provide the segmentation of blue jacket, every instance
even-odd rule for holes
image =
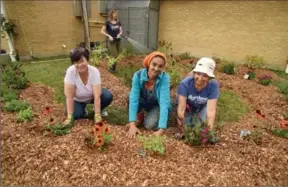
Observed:
[[[168,74],[164,72],[163,72],[158,75],[155,86],[156,86],[156,93],[160,109],[160,114],[159,119],[158,128],[164,129],[167,128],[168,114],[172,107],[170,99],[170,78]],[[144,68],[134,73],[132,81],[132,88],[129,97],[129,120],[130,122],[135,121],[137,121],[137,113],[139,104],[141,88],[142,90],[145,82],[149,80],[147,73],[149,72],[146,70],[148,69]]]

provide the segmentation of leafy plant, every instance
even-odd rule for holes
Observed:
[[[254,55],[247,55],[245,59],[246,61],[245,65],[249,68],[254,69],[258,68],[262,68],[265,64],[264,58],[260,56]]]
[[[112,56],[107,56],[108,60],[108,67],[111,68],[116,62],[117,64],[118,58],[110,57]]]
[[[266,76],[264,76],[259,79],[259,83],[262,85],[267,86],[271,84],[272,82],[272,77],[270,76],[264,75]]]
[[[91,51],[90,56],[90,60],[91,64],[96,66],[100,65],[101,60],[105,59],[108,55],[108,51],[105,47],[104,49],[100,44],[99,46],[95,47],[95,49]]]
[[[166,138],[162,136],[152,136],[148,137],[144,136],[138,136],[138,139],[142,145],[143,148],[145,152],[150,151],[157,154],[164,155],[165,153],[166,148],[165,147]]]
[[[157,50],[163,53],[168,57],[170,57],[172,54],[173,49],[172,46],[172,42],[169,42],[164,40],[160,40],[158,43],[158,47]]]
[[[8,34],[15,34],[14,30],[15,24],[8,21],[6,19],[2,13],[1,16],[1,26],[2,30],[6,31]]]
[[[14,90],[11,89],[6,86],[7,85],[2,83],[1,88],[1,100],[5,102],[13,100],[17,100],[18,98],[18,93]]]
[[[221,71],[225,73],[230,75],[234,75],[236,72],[236,66],[234,62],[233,61],[229,61],[225,60],[222,62],[222,64],[220,68]]]
[[[275,135],[283,138],[287,138],[288,140],[288,129],[276,128],[275,128],[272,133]]]
[[[206,124],[201,121],[197,116],[193,115],[192,118],[192,123],[188,125],[185,125],[185,143],[186,143],[193,146],[197,146],[203,144],[209,143],[214,144],[218,142],[219,140],[216,135],[216,133],[213,129],[209,129]]]
[[[22,89],[26,88],[29,82],[27,78],[26,79],[25,74],[21,69],[22,64],[19,63],[21,62],[11,62],[8,67],[7,65],[3,71],[2,80],[7,84],[5,85],[9,85],[10,88],[17,89]]]
[[[29,105],[26,101],[20,100],[11,100],[13,101],[6,102],[4,108],[5,111],[12,112],[23,110],[27,109],[29,106]]]
[[[249,75],[248,79],[251,80],[255,78],[256,77],[256,73],[253,71],[248,71],[247,74]]]
[[[181,54],[180,53],[179,57],[181,60],[190,59],[194,57],[189,54],[191,53],[186,52]]]
[[[251,141],[255,143],[257,145],[261,145],[262,143],[262,132],[259,130],[253,130],[255,131],[250,131],[252,132],[248,135],[243,137],[244,140]]]
[[[28,108],[24,110],[20,110],[17,116],[17,122],[21,122],[19,123],[31,121],[33,118],[33,113],[31,109],[32,108]]]
[[[49,132],[50,132],[55,136],[60,136],[65,135],[71,133],[71,129],[73,126],[73,124],[64,124],[58,123],[51,125],[53,124],[48,123],[46,126],[46,128],[44,130],[44,135],[45,135]]]
[[[181,80],[180,73],[177,71],[172,71],[170,74],[170,87],[173,88],[177,86],[178,86],[178,85]]]
[[[112,141],[113,137],[112,133],[111,135],[111,130],[107,125],[102,122],[98,122],[100,123],[96,123],[92,128],[90,135],[86,136],[84,140],[86,144],[92,147],[97,147],[99,151],[105,151],[108,144]]]

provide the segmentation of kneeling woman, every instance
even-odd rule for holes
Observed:
[[[145,57],[143,65],[144,65],[144,68],[136,72],[133,77],[132,83],[132,87],[129,98],[129,124],[126,125],[129,127],[128,135],[129,138],[135,138],[136,134],[140,132],[137,126],[144,123],[144,127],[148,129],[155,130],[154,135],[161,135],[167,127],[168,114],[171,109],[170,94],[170,79],[168,74],[163,71],[167,61],[166,57],[163,53],[159,52],[153,52]],[[144,111],[148,112],[147,113],[146,117],[144,117]]]
[[[213,59],[204,57],[200,59],[197,63],[195,67],[192,71],[192,76],[185,77],[180,83],[178,90],[177,97],[178,105],[177,109],[178,119],[178,125],[181,131],[184,132],[184,124],[189,126],[192,122],[192,115],[197,115],[203,122],[207,122],[208,127],[212,129],[215,121],[217,100],[219,96],[219,84],[214,78],[215,61]]]
[[[66,106],[67,118],[65,124],[73,123],[73,119],[80,119],[85,117],[86,105],[90,103],[94,103],[94,119],[96,123],[102,120],[101,111],[111,103],[113,98],[112,94],[108,90],[101,87],[101,82],[100,73],[98,69],[88,64],[89,58],[89,52],[87,49],[79,47],[81,48],[77,48],[71,53],[70,58],[73,65],[68,68],[66,74],[64,81],[64,91],[66,98]]]

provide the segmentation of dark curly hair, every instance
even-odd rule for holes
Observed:
[[[82,56],[86,58],[87,61],[89,61],[89,57],[90,53],[89,52],[86,48],[82,47],[77,47],[79,48],[76,48],[71,52],[70,57],[71,63],[73,64],[79,61],[82,57]]]

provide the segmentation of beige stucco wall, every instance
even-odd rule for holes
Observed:
[[[9,18],[16,24],[16,28],[17,36],[14,37],[16,45],[16,48],[19,52],[20,56],[30,56],[29,47],[30,47],[34,57],[43,57],[63,55],[68,54],[71,49],[84,40],[84,27],[81,18],[78,18],[73,15],[73,1],[29,1],[15,0],[13,1],[5,1],[6,10]],[[106,19],[97,13],[97,7],[98,1],[92,1],[91,8],[92,6],[91,16],[90,20],[103,21]],[[100,40],[104,40],[105,38],[99,34],[101,29],[98,27],[91,27],[90,33],[92,41]],[[64,44],[66,48],[61,47]]]
[[[166,40],[172,42],[173,48],[175,53],[189,52],[195,56],[220,56],[228,59],[235,60],[240,62],[244,59],[246,55],[258,55],[263,56],[268,63],[278,67],[286,67],[286,61],[288,57],[288,1],[161,1],[160,8],[159,33],[159,40]]]

